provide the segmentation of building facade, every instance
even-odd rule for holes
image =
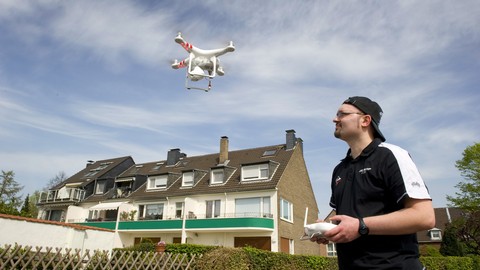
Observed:
[[[170,243],[185,243],[234,247],[251,246],[267,250],[292,254],[320,254],[319,246],[309,241],[302,241],[305,207],[309,208],[309,222],[317,219],[318,209],[303,155],[303,141],[295,136],[295,130],[286,130],[285,143],[269,146],[230,151],[228,137],[221,137],[218,153],[189,157],[178,149],[171,149],[164,160],[138,164],[130,157],[123,157],[91,162],[82,170],[50,190],[43,193],[38,203],[40,209],[39,218],[115,230],[114,247],[131,246],[145,239]]]

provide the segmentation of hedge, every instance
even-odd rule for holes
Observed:
[[[292,255],[283,253],[266,251],[250,247],[238,248],[233,248],[188,244],[166,244],[166,252],[171,253],[204,254],[196,263],[196,269],[203,270],[218,270],[222,269],[239,270],[300,270],[307,269],[330,270],[338,270],[337,257],[328,257],[301,255]],[[422,256],[420,260],[427,270],[473,270],[480,269],[480,256],[460,257],[442,257],[436,256],[432,257]],[[133,247],[123,249],[142,251],[154,251],[154,246],[150,243],[142,243]]]

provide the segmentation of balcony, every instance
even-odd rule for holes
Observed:
[[[270,231],[274,229],[274,222],[271,215],[269,214],[262,215],[258,213],[254,215],[253,213],[237,215],[235,214],[230,214],[213,218],[200,218],[190,213],[186,216],[185,227],[186,231],[206,231],[210,230],[221,231]],[[182,231],[183,219],[171,218],[169,219],[147,219],[131,221],[118,221],[118,231],[156,231],[160,230],[177,231]],[[88,222],[77,223],[77,224],[115,230],[116,221],[90,221]]]
[[[85,194],[85,190],[80,189],[76,188],[72,188],[62,187],[61,189],[55,190],[51,190],[43,192],[41,192],[38,201],[38,203],[42,204],[44,203],[71,202],[79,202],[84,199]]]
[[[122,186],[113,189],[113,193],[111,197],[112,198],[125,198],[129,196],[130,195],[132,191],[130,186]]]

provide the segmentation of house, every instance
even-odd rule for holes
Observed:
[[[58,218],[59,213],[52,213],[53,209],[62,209],[65,222],[114,230],[116,234],[113,247],[131,246],[143,239],[162,240],[168,243],[186,243],[234,247],[251,246],[271,251],[295,254],[319,254],[318,245],[309,241],[301,241],[305,208],[309,208],[309,220],[317,220],[318,209],[303,155],[303,141],[295,136],[295,130],[287,130],[284,143],[275,145],[230,151],[228,137],[220,137],[219,153],[189,157],[178,148],[169,150],[165,159],[136,165],[130,157],[97,161],[49,191],[40,199],[39,206],[42,210],[42,219]],[[60,202],[56,197],[69,198]]]
[[[434,208],[435,215],[436,221],[435,227],[429,230],[417,232],[417,238],[419,245],[420,250],[423,250],[427,246],[433,247],[439,249],[443,240],[443,238],[447,225],[451,223],[456,219],[462,217],[463,211],[459,208],[451,208],[446,207],[442,208]]]
[[[84,200],[94,194],[102,193],[113,186],[113,182],[116,177],[126,169],[133,165],[135,161],[130,157],[121,157],[112,159],[97,161],[98,162],[89,161],[85,168],[63,182],[47,191],[40,193],[40,197],[37,205],[39,208],[39,214],[38,218],[46,220],[57,221],[65,221],[65,216],[69,206],[76,205]]]

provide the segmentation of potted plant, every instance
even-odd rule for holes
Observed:
[[[155,251],[158,252],[164,252],[165,250],[166,245],[165,241],[159,241],[156,245],[155,247]]]

